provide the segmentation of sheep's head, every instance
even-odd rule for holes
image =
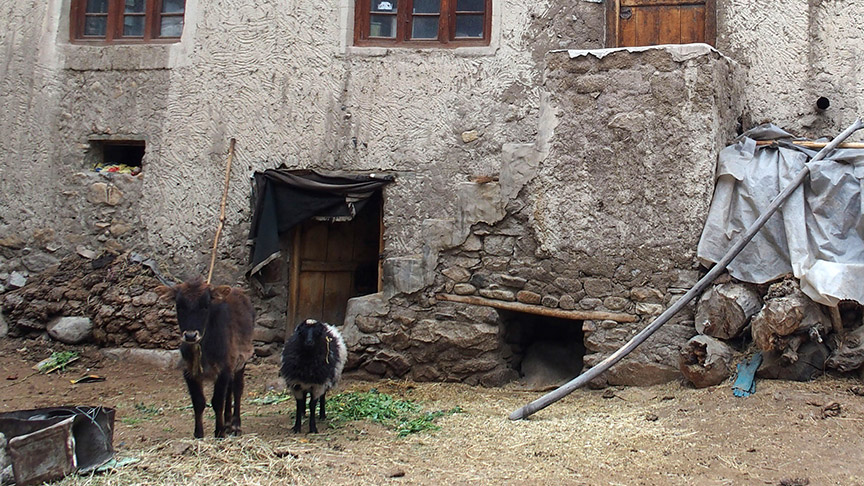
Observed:
[[[305,348],[311,349],[325,342],[327,335],[325,327],[318,321],[314,319],[307,319],[297,326],[298,342]]]

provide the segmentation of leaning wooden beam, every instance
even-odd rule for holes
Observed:
[[[805,164],[803,168],[792,181],[774,199],[765,211],[732,246],[716,265],[686,293],[648,326],[638,333],[627,343],[607,358],[564,385],[553,391],[509,414],[511,420],[523,419],[557,401],[600,375],[631,352],[649,337],[701,292],[723,272],[727,266],[750,241],[773,214],[804,180],[809,172],[809,165]],[[811,162],[822,159],[850,135],[864,126],[859,118],[855,122],[812,158]]]
[[[823,148],[829,144],[829,142],[821,142],[798,140],[792,140],[790,143],[806,148],[815,149],[819,149]],[[860,149],[864,148],[864,143],[857,142],[841,143],[836,148],[842,149],[846,148],[851,149]],[[780,140],[765,140],[761,141],[757,141],[755,145],[760,146],[770,145]]]
[[[439,300],[491,307],[499,309],[574,320],[611,320],[619,322],[636,322],[639,317],[629,314],[600,311],[572,310],[555,309],[542,306],[512,302],[496,300],[472,296],[464,296],[448,294],[437,294],[435,298]]]

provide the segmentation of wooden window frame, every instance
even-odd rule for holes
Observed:
[[[489,46],[491,41],[492,15],[492,0],[484,0],[483,36],[479,38],[459,38],[455,37],[456,19],[456,13],[462,13],[456,10],[457,0],[441,0],[441,5],[437,39],[410,39],[412,17],[421,15],[411,13],[413,9],[413,0],[390,0],[398,6],[396,15],[397,31],[395,38],[369,37],[371,10],[372,3],[379,0],[356,0],[354,11],[354,46],[449,48],[472,46]]]
[[[687,5],[700,3],[704,3],[705,7],[705,42],[713,46],[716,44],[716,0],[706,0],[703,2],[698,2],[691,0],[606,0],[606,46],[607,48],[624,47],[634,47],[632,46],[618,46],[618,40],[620,25],[619,20],[622,7],[655,6],[664,6]]]
[[[161,21],[163,17],[184,17],[184,25],[186,10],[184,3],[184,13],[162,13],[163,0],[146,0],[144,16],[144,31],[143,36],[123,36],[123,19],[125,7],[124,0],[108,0],[108,7],[106,31],[105,36],[84,36],[87,0],[71,0],[70,31],[70,40],[75,43],[121,44],[162,43],[178,43],[181,37],[164,37],[160,36]]]

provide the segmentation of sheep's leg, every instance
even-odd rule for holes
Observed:
[[[318,431],[316,426],[315,417],[315,410],[316,404],[318,400],[313,393],[310,393],[310,402],[309,407],[310,411],[309,428],[309,433],[317,433]]]
[[[231,379],[231,375],[230,371],[224,370],[218,376],[214,385],[213,396],[211,402],[215,416],[216,422],[214,437],[220,438],[225,436],[225,422],[223,413],[227,394]]]
[[[193,407],[195,424],[194,429],[194,438],[203,438],[203,430],[202,415],[206,404],[204,395],[202,382],[198,379],[194,378],[188,373],[184,371],[184,376],[189,392]]]
[[[296,433],[299,433],[301,429],[301,424],[302,418],[305,413],[305,391],[300,393],[295,393],[295,398],[297,395],[301,395],[301,398],[296,398],[296,403],[295,424],[292,430]]]
[[[244,389],[244,376],[245,368],[242,368],[235,373],[232,385],[234,401],[234,407],[233,416],[231,421],[232,431],[234,435],[238,436],[242,434],[240,408],[241,399]]]
[[[320,413],[319,418],[323,420],[326,419],[325,404],[325,400],[326,392],[321,395],[320,400]]]

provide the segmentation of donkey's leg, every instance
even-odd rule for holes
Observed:
[[[245,368],[242,368],[234,374],[234,378],[232,383],[234,402],[234,407],[233,416],[231,422],[233,434],[238,436],[242,434],[240,408],[241,399],[244,389],[244,378]]]
[[[203,389],[203,385],[200,379],[193,378],[189,373],[184,372],[184,376],[189,392],[193,407],[195,424],[194,433],[194,438],[203,438],[203,430],[202,415],[206,404]]]
[[[215,416],[216,421],[215,432],[215,437],[225,437],[225,423],[223,415],[228,387],[231,380],[231,373],[227,370],[223,370],[218,376],[214,384],[213,397],[211,402]]]

